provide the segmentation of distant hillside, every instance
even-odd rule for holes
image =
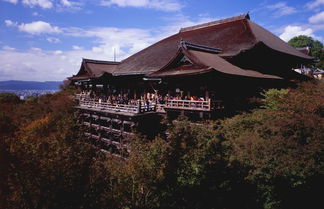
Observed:
[[[0,81],[0,90],[59,90],[59,86],[64,82],[61,81],[47,81],[43,82],[29,81],[23,81],[11,80],[9,81]]]

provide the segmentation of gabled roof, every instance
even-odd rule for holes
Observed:
[[[195,48],[187,48],[191,45],[190,43],[181,41],[179,49],[176,55],[171,59],[169,63],[157,71],[146,75],[146,77],[155,78],[161,78],[179,76],[195,75],[209,72],[216,71],[227,74],[251,77],[261,78],[282,79],[277,76],[264,74],[251,70],[245,70],[233,65],[224,59],[219,56],[215,53],[213,53],[219,49],[214,49],[210,47],[195,45]],[[207,50],[200,50],[202,49],[209,49]]]
[[[219,47],[221,51],[219,55],[224,58],[229,58],[237,55],[256,46],[257,44],[262,43],[273,50],[290,55],[291,56],[301,58],[298,60],[305,60],[305,62],[311,60],[312,58],[298,51],[279,38],[255,23],[251,21],[248,14],[244,14],[239,16],[212,22],[182,29],[176,34],[162,40],[123,60],[114,71],[115,76],[116,75],[145,74],[154,72],[160,69],[176,54],[178,49],[177,46],[180,40],[183,39],[191,43],[207,46],[215,48]],[[264,57],[268,55],[260,55]]]
[[[247,22],[257,42],[258,43],[262,42],[263,43],[270,48],[281,52],[287,54],[302,58],[312,60],[313,58],[297,50],[284,41],[273,34],[259,25],[249,20],[247,20]]]
[[[180,48],[187,49],[191,49],[193,50],[206,52],[218,54],[219,53],[222,51],[220,48],[216,48],[207,46],[200,45],[187,42],[182,39],[181,40],[179,46]]]
[[[100,77],[106,73],[107,74],[112,74],[116,67],[120,62],[104,61],[99,60],[85,59],[83,58],[81,66],[79,72],[74,76],[68,79],[73,80],[78,80],[92,78],[96,78]]]

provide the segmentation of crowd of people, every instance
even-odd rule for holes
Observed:
[[[100,103],[107,103],[111,105],[121,105],[119,104],[128,105],[135,105],[142,104],[140,105],[149,107],[151,105],[161,104],[162,105],[167,103],[167,101],[174,100],[200,101],[205,101],[205,98],[201,97],[193,96],[171,96],[168,94],[163,95],[165,96],[155,93],[146,93],[141,95],[138,99],[134,99],[134,97],[131,97],[128,93],[124,93],[112,94],[109,95],[98,92],[92,91],[82,91],[79,95],[79,99],[82,101],[94,101]]]
[[[131,98],[129,94],[126,93],[122,94],[113,94],[109,95],[98,93],[96,93],[92,91],[88,91],[86,92],[84,91],[79,94],[79,99],[82,101],[92,101],[100,103],[106,103],[112,105],[138,105],[139,103],[144,106],[145,105],[147,106],[157,104],[159,101],[162,102],[161,96],[157,96],[157,94],[154,94],[150,93],[144,94],[138,99]]]

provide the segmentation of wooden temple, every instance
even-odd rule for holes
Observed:
[[[78,87],[82,93],[77,95],[79,103],[78,109],[81,121],[90,128],[87,134],[105,149],[115,153],[127,150],[127,141],[134,130],[149,136],[155,136],[162,128],[159,121],[161,117],[173,119],[181,115],[185,115],[194,120],[216,118],[225,113],[234,111],[243,106],[246,99],[257,94],[264,89],[285,87],[309,78],[299,74],[292,70],[294,67],[312,62],[313,58],[295,49],[262,27],[251,21],[248,14],[181,29],[178,33],[164,39],[148,47],[120,62],[114,62],[83,59],[79,73],[69,78],[72,84]]]

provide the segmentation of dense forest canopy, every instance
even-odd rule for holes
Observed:
[[[317,63],[315,63],[315,67],[317,67],[323,69],[324,69],[324,48],[323,43],[318,40],[315,40],[311,37],[303,35],[299,35],[301,36],[297,36],[288,41],[289,42],[287,43],[296,48],[307,47],[311,48],[310,49],[310,56],[314,57],[316,59]]]
[[[127,159],[118,158],[99,152],[83,137],[81,128],[77,122],[74,113],[73,91],[65,90],[52,95],[47,95],[22,101],[10,94],[0,94],[0,208],[17,209],[83,208],[142,209],[148,208],[201,209],[257,209],[318,208],[322,205],[324,140],[324,82],[303,84],[297,89],[271,90],[264,92],[258,108],[227,119],[196,124],[191,123],[185,119],[179,119],[168,127],[169,137],[158,137],[151,141],[146,141],[140,135],[134,138],[131,145],[132,151]]]

